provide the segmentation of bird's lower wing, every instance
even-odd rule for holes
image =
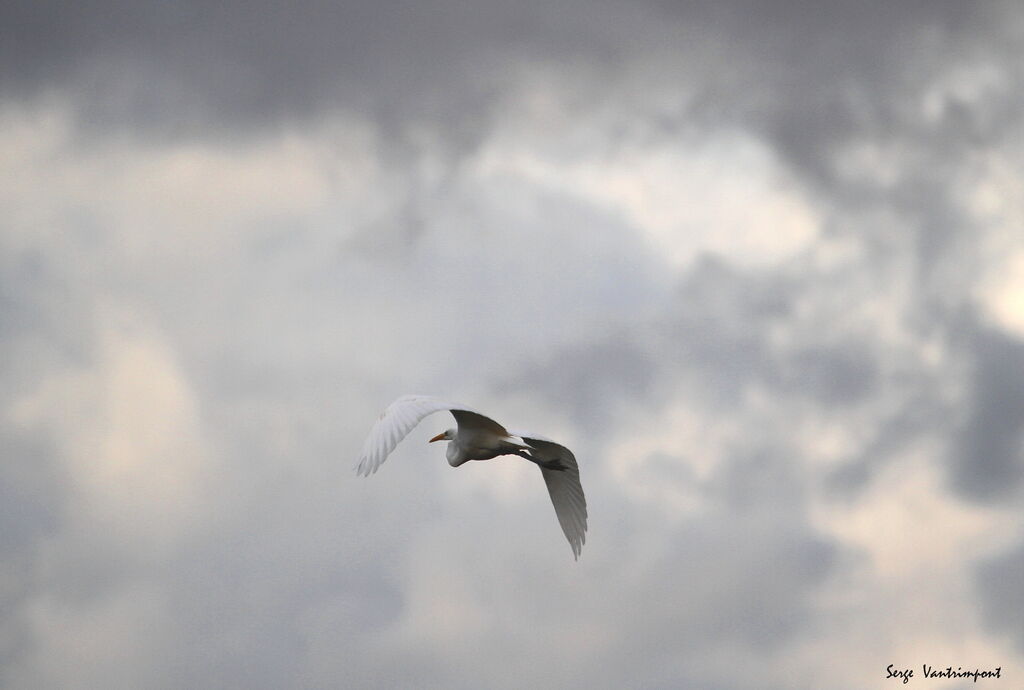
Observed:
[[[551,440],[532,434],[516,432],[510,432],[524,440],[533,450],[534,454],[545,462],[557,460],[562,469],[540,468],[560,525],[574,553],[574,557],[578,559],[585,541],[588,515],[585,496],[581,485],[578,464],[572,452],[567,448]]]
[[[367,476],[375,472],[393,450],[423,418],[435,412],[456,409],[464,410],[465,406],[422,395],[407,395],[397,399],[386,408],[374,425],[364,444],[356,470],[357,474]]]

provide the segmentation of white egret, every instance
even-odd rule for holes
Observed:
[[[576,459],[569,449],[545,437],[530,433],[510,431],[497,422],[463,405],[446,402],[430,396],[407,395],[397,399],[380,415],[364,444],[356,471],[358,475],[368,476],[376,471],[403,438],[425,417],[439,411],[450,411],[457,422],[457,428],[451,428],[432,438],[430,442],[445,440],[449,441],[445,456],[452,467],[457,467],[470,460],[487,460],[502,455],[517,455],[538,465],[544,479],[560,525],[577,559],[581,551],[587,528],[587,508]]]

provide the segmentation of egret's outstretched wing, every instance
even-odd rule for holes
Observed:
[[[585,496],[580,481],[579,469],[573,453],[567,448],[549,439],[531,433],[509,432],[523,439],[533,450],[535,455],[546,461],[558,460],[563,470],[540,468],[560,525],[574,553],[574,557],[578,559],[585,541],[588,515]]]
[[[475,425],[502,427],[492,420],[462,405],[423,395],[407,395],[399,398],[389,405],[376,422],[364,444],[356,470],[357,474],[367,476],[375,472],[404,437],[426,416],[439,411],[451,411],[461,427],[466,424]]]

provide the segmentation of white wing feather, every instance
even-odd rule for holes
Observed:
[[[406,395],[397,399],[386,408],[373,427],[364,444],[356,470],[358,475],[368,476],[376,471],[398,444],[425,417],[436,412],[458,410],[473,411],[465,406],[422,395]]]
[[[473,426],[483,426],[505,430],[500,424],[464,405],[457,402],[446,401],[429,395],[403,395],[388,406],[377,421],[362,447],[355,473],[369,477],[381,466],[401,440],[409,434],[423,418],[444,411],[453,413],[460,427]],[[457,413],[470,413],[461,416]]]
[[[522,439],[534,449],[534,453],[544,460],[557,460],[566,468],[563,470],[541,469],[558,521],[574,553],[574,557],[578,559],[585,541],[588,515],[585,496],[582,488],[577,462],[572,452],[567,448],[545,437],[527,432],[510,432],[509,433]]]

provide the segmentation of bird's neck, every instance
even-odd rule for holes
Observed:
[[[459,444],[454,439],[448,443],[446,451],[446,457],[449,464],[453,467],[457,467],[464,463],[469,459]]]

